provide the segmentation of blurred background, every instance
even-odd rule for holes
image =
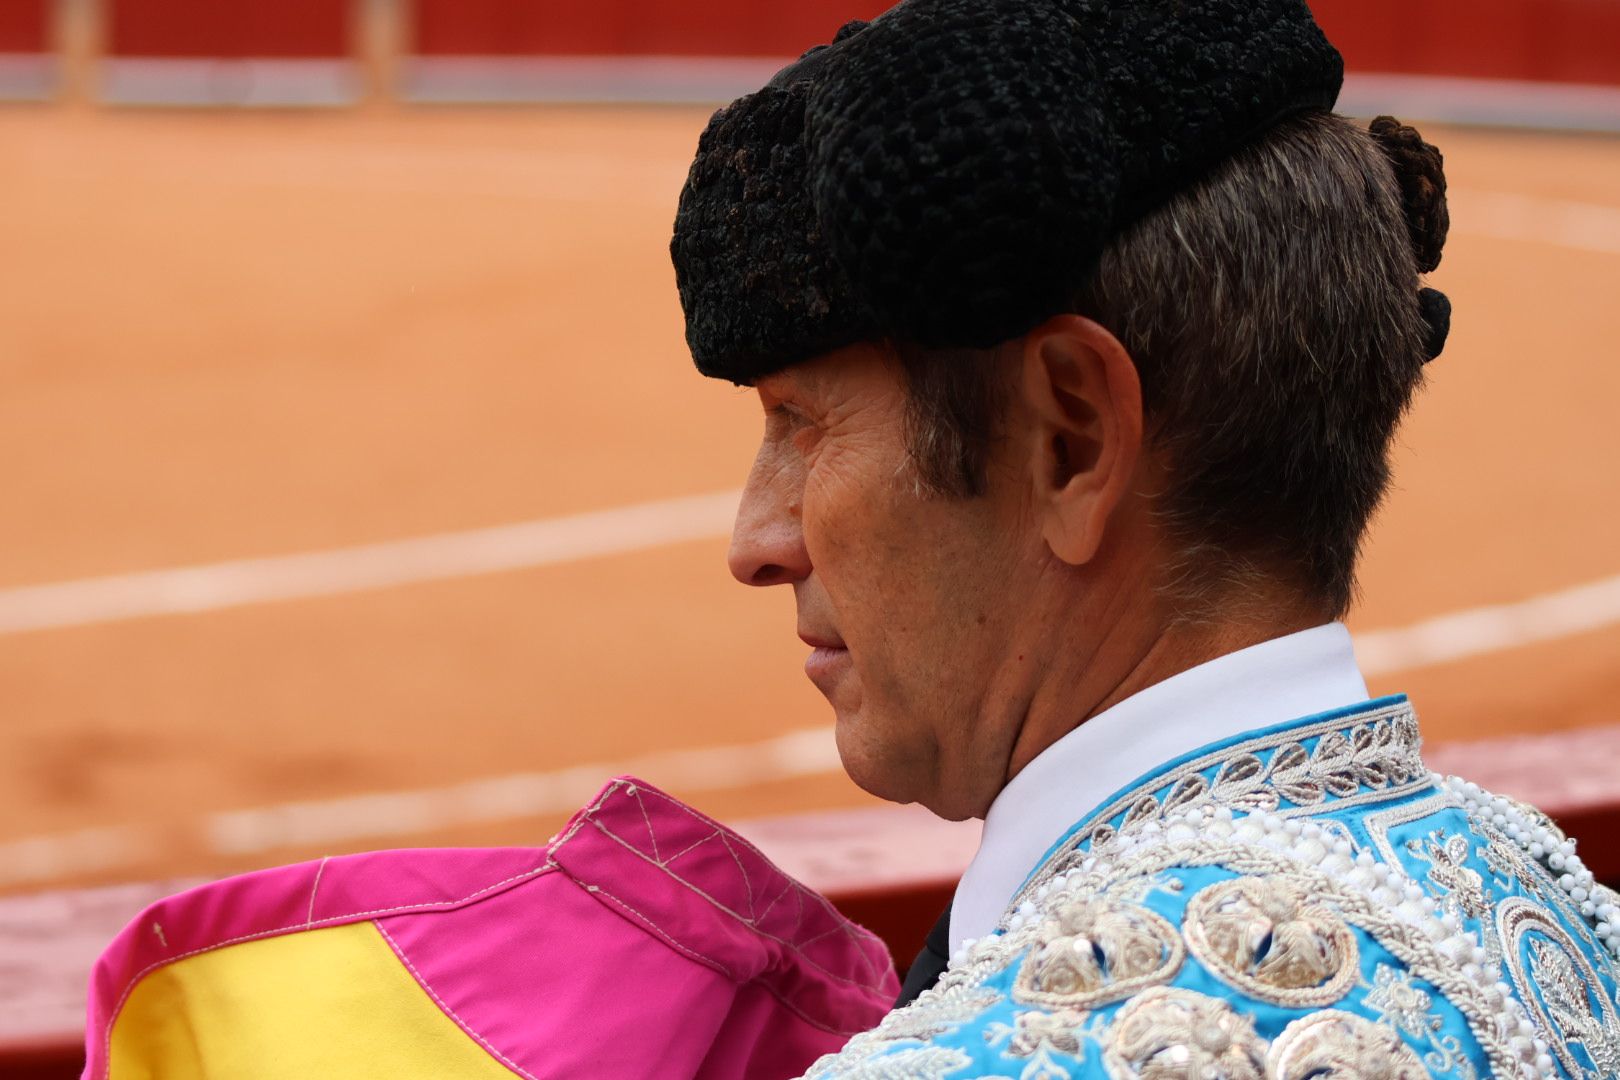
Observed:
[[[679,186],[708,113],[850,19],[877,14],[884,0],[0,0],[0,810],[0,1075],[67,1075],[85,967],[124,919],[178,881],[370,847],[539,844],[610,775],[630,771],[761,837],[783,836],[784,865],[837,894],[877,890],[883,819],[840,772],[825,703],[803,677],[790,595],[737,587],[723,565],[731,514],[761,423],[749,394],[697,376],[686,354],[667,246]],[[1454,230],[1435,283],[1454,299],[1454,334],[1400,438],[1393,493],[1373,532],[1352,627],[1374,691],[1411,693],[1437,766],[1537,800],[1596,830],[1583,847],[1589,866],[1620,870],[1620,510],[1613,479],[1620,462],[1620,0],[1320,0],[1312,6],[1352,69],[1341,111],[1417,120],[1447,156]],[[971,827],[927,834],[918,874],[946,879],[972,849]]]

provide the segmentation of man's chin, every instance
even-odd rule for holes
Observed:
[[[918,802],[914,776],[905,755],[897,753],[897,749],[872,731],[859,709],[846,711],[835,706],[836,722],[836,741],[842,765],[849,778],[861,789],[878,798],[897,803]]]

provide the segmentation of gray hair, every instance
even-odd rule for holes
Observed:
[[[1150,439],[1170,459],[1170,481],[1156,507],[1182,554],[1165,584],[1191,617],[1263,575],[1301,590],[1330,616],[1341,616],[1352,601],[1359,544],[1389,481],[1388,450],[1394,431],[1422,378],[1427,330],[1418,306],[1419,276],[1396,177],[1385,154],[1367,131],[1330,112],[1310,112],[1284,120],[1118,236],[1107,248],[1073,308],[1112,330],[1132,355],[1141,378]],[[937,494],[965,497],[982,493],[1006,378],[989,352],[947,354],[900,349],[910,386],[908,433],[920,480]]]

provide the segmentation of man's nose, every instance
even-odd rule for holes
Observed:
[[[785,472],[761,467],[761,461],[751,473],[739,505],[728,557],[730,571],[738,581],[748,585],[765,586],[798,582],[809,576],[811,567],[803,536],[799,488]]]

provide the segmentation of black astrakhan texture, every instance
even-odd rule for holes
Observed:
[[[840,345],[882,336],[929,346],[984,346],[1015,336],[1068,306],[1109,239],[1285,115],[1333,105],[1342,79],[1342,62],[1299,0],[905,0],[868,25],[852,24],[775,77],[769,86],[718,111],[705,132],[680,202],[672,248],[691,350],[702,372],[743,383]]]

